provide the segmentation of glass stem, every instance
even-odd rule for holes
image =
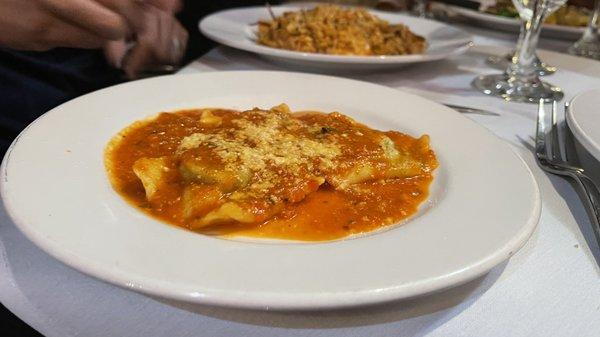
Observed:
[[[518,38],[515,49],[512,51],[511,62],[517,62],[518,56],[517,58],[517,53],[521,48],[525,36],[526,28],[526,22],[521,20],[520,19],[521,26]]]
[[[427,0],[415,0],[414,5],[413,11],[417,17],[424,18],[427,16],[427,11],[426,13],[427,7]]]
[[[596,0],[593,13],[589,20],[588,24],[584,33],[582,40],[585,41],[591,41],[598,40],[598,22],[600,11],[600,0]]]
[[[524,82],[535,82],[539,80],[535,64],[536,57],[535,53],[540,35],[542,24],[545,18],[544,11],[539,5],[544,1],[539,1],[537,6],[533,10],[532,17],[523,24],[525,24],[523,38],[520,45],[518,45],[513,58],[513,62],[508,66],[507,73],[512,77]]]

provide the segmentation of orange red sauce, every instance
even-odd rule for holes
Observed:
[[[362,183],[358,186],[361,193],[337,190],[325,184],[298,203],[287,204],[282,212],[265,221],[252,224],[230,223],[209,226],[195,231],[206,234],[233,236],[243,236],[310,241],[324,241],[342,238],[350,235],[368,232],[396,223],[416,213],[420,204],[427,199],[429,187],[433,179],[431,172],[412,177],[391,179]],[[198,119],[202,110],[186,110],[175,113],[163,113],[154,119],[135,123],[123,131],[119,142],[111,142],[107,148],[105,161],[111,182],[116,191],[129,202],[145,213],[167,223],[184,228],[190,229],[181,216],[180,210],[181,196],[185,183],[175,171],[161,189],[160,200],[153,200],[152,205],[147,201],[144,187],[131,168],[139,158],[154,158],[173,154],[183,138],[200,131]],[[417,139],[398,132],[390,131],[385,133],[398,147],[410,151]],[[438,165],[435,156],[431,150],[427,155],[419,154],[421,160],[434,168]]]

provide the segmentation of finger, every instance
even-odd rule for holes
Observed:
[[[97,1],[107,8],[120,14],[125,20],[135,35],[136,34],[143,30],[145,26],[144,17],[144,13],[150,6],[143,0],[95,0]]]
[[[160,38],[161,11],[156,8],[149,6],[147,6],[142,14],[143,26],[141,30],[137,32],[137,41],[152,45]]]
[[[150,69],[154,66],[165,65],[174,65],[178,63],[183,56],[188,39],[188,33],[171,14],[150,6],[144,14],[145,28],[137,37],[136,44],[125,60],[123,68],[129,78],[134,78],[143,71]]]
[[[173,35],[174,23],[175,21],[171,15],[166,12],[161,11],[159,14],[159,24],[158,29],[159,39],[160,43],[156,45],[155,50],[156,55],[158,63],[169,63],[173,62],[172,52],[173,48]]]
[[[159,41],[159,30],[158,30],[160,22],[159,11],[154,8],[149,8],[143,12],[144,28],[137,36],[136,44],[124,60],[123,69],[128,77],[132,79],[137,77],[140,72],[153,64],[157,63],[156,51],[155,50],[157,41]]]
[[[175,21],[174,30],[174,34],[178,42],[174,49],[174,53],[172,54],[173,64],[178,64],[184,56],[187,48],[188,39],[189,37],[188,33],[185,28],[183,28],[179,22]]]
[[[123,61],[129,49],[125,40],[121,40],[117,41],[110,41],[104,45],[104,53],[107,60],[109,64],[116,68],[122,68]]]
[[[159,64],[169,63],[171,60],[171,45],[173,25],[174,19],[171,14],[165,12],[153,7],[148,7],[145,18],[145,27],[144,31],[137,35],[137,44],[146,45],[152,54],[153,61]]]
[[[106,41],[105,39],[77,26],[64,22],[56,22],[48,26],[45,32],[37,37],[37,46],[36,50],[45,50],[56,47],[77,48],[92,49],[101,48]]]
[[[124,17],[132,30],[138,33],[144,29],[145,25],[143,12],[147,10],[150,7],[154,9],[158,8],[169,13],[173,13],[181,8],[181,3],[177,0],[100,0],[95,0],[97,1],[107,8],[118,13]]]
[[[129,30],[126,22],[120,15],[101,5],[92,0],[39,0],[43,6],[57,17],[105,39],[112,40],[122,39],[127,35]]]
[[[147,1],[141,0],[136,0],[139,1],[145,2],[164,11],[171,13],[175,13],[181,10],[182,6],[182,4],[180,0],[145,0]]]
[[[143,70],[148,68],[155,63],[153,53],[150,46],[146,44],[137,44],[123,60],[123,64],[122,68],[126,75],[130,79],[136,79]]]
[[[171,14],[165,12],[159,11],[158,40],[152,45],[156,56],[156,61],[162,64],[176,65],[182,57],[185,50],[185,46],[187,42],[187,32]]]

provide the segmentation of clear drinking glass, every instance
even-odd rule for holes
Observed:
[[[600,9],[600,0],[596,0],[595,3],[594,10],[590,16],[587,27],[582,37],[569,48],[568,52],[574,55],[586,57],[594,59],[600,59],[600,36],[598,24]]]
[[[535,52],[539,38],[541,26],[547,16],[565,4],[566,0],[513,0],[521,18],[525,23],[525,30],[521,44],[516,46],[515,55],[503,74],[493,75],[485,75],[475,78],[471,85],[486,94],[500,97],[510,101],[538,103],[541,98],[547,101],[559,100],[564,97],[561,89],[540,80],[538,72],[535,66]]]
[[[502,55],[491,56],[486,59],[486,63],[491,66],[495,68],[502,69],[506,69],[512,62],[513,58],[517,56],[515,50],[514,50],[506,54]],[[535,53],[534,66],[537,71],[539,76],[545,76],[553,74],[556,70],[556,67],[551,66],[541,61]],[[525,35],[526,27],[526,21],[521,20],[521,26],[519,36],[517,42],[517,46],[521,46]]]

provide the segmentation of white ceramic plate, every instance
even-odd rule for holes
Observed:
[[[225,45],[255,53],[273,60],[289,64],[322,68],[337,69],[366,69],[386,67],[397,67],[415,63],[439,60],[466,52],[472,44],[472,36],[463,31],[439,22],[402,15],[376,11],[371,11],[381,18],[393,23],[403,23],[416,33],[426,38],[428,42],[427,50],[424,54],[414,55],[388,56],[341,56],[291,51],[263,46],[256,42],[257,22],[261,20],[269,20],[270,16],[265,7],[260,6],[227,10],[218,12],[203,19],[199,24],[201,32],[208,37]],[[280,6],[272,8],[277,16],[287,11],[295,11],[302,7],[292,6]]]
[[[459,18],[465,19],[465,22],[496,30],[500,30],[510,32],[519,33],[520,29],[520,21],[515,18],[504,17],[466,8],[454,6],[448,6],[451,12],[455,14]],[[544,24],[542,27],[541,35],[545,37],[569,40],[578,40],[582,35],[586,27],[574,27],[549,24]]]
[[[524,244],[536,225],[540,212],[540,196],[532,174],[519,156],[505,143],[472,121],[443,106],[420,97],[382,86],[340,78],[283,72],[250,72],[223,72],[161,77],[114,86],[77,98],[50,111],[31,124],[15,141],[4,158],[0,186],[3,201],[10,216],[30,240],[54,257],[83,272],[123,287],[161,297],[220,306],[279,309],[306,309],[354,306],[412,297],[460,284],[481,275],[508,258]],[[219,107],[239,109],[273,106],[284,101],[297,110],[341,111],[372,127],[397,130],[414,135],[429,134],[440,162],[429,199],[417,215],[404,225],[362,237],[326,243],[254,242],[229,240],[197,234],[167,225],[147,216],[125,202],[109,185],[103,163],[103,149],[113,135],[132,122],[164,111],[195,107]]]
[[[566,113],[566,120],[572,133],[583,146],[595,159],[600,161],[600,115],[599,111],[600,105],[600,89],[588,91],[578,95],[570,101],[570,106]]]

